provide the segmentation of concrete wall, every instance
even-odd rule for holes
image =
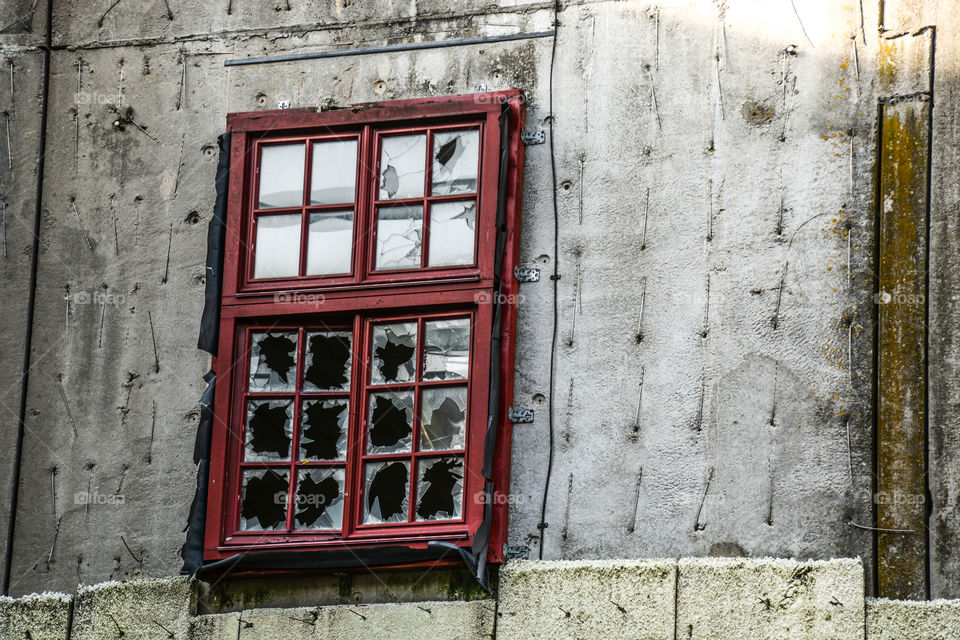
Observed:
[[[248,638],[294,640],[318,638],[366,639],[517,640],[544,638],[593,640],[622,639],[653,640],[687,639],[746,640],[928,640],[952,638],[960,620],[960,601],[909,603],[864,598],[864,574],[859,560],[838,560],[802,563],[781,560],[687,559],[657,560],[550,562],[513,562],[502,571],[498,597],[467,602],[463,601],[251,609],[227,613],[196,615],[197,586],[184,579],[141,580],[84,587],[74,596],[43,594],[14,599],[0,598],[0,640],[115,638],[136,639],[231,640]]]
[[[675,0],[655,2],[582,1],[562,2],[554,65],[554,140],[559,202],[560,255],[553,256],[551,159],[548,144],[526,149],[521,262],[532,267],[560,263],[554,462],[543,533],[538,527],[546,477],[552,291],[549,279],[522,287],[515,404],[537,410],[535,422],[514,430],[510,541],[548,559],[675,556],[874,557],[873,533],[849,524],[872,525],[874,215],[878,96],[929,88],[929,64],[908,65],[911,49],[896,54],[900,72],[882,77],[878,4],[822,0],[797,3],[797,16],[786,2]],[[552,2],[467,0],[459,2],[163,2],[105,4],[65,0],[54,3],[46,159],[23,472],[12,567],[14,595],[133,577],[175,575],[195,477],[191,456],[206,358],[194,348],[203,292],[205,231],[212,210],[216,139],[230,111],[325,105],[513,88],[525,92],[529,130],[547,128],[552,42],[546,39],[247,67],[224,67],[224,60],[260,55],[546,30],[553,22]],[[934,182],[938,186],[931,229],[932,326],[938,328],[929,366],[944,375],[931,391],[932,594],[956,597],[958,466],[951,426],[957,420],[954,304],[956,181],[955,43],[960,25],[956,11],[930,2],[890,3],[888,22],[920,26],[933,19],[939,28],[936,83],[948,97],[934,108]],[[1,467],[8,477],[26,323],[34,192],[30,170],[41,152],[36,122],[40,63],[37,29],[0,35],[0,53],[15,60],[17,89],[9,98],[0,68],[0,100],[8,101],[17,181],[6,193],[10,252],[2,264]],[[139,126],[114,127],[118,111],[127,110]]]

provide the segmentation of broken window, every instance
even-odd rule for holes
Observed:
[[[222,302],[213,449],[208,510],[207,560],[268,549],[364,549],[377,545],[426,551],[431,539],[451,540],[469,549],[478,530],[500,537],[491,558],[500,553],[505,515],[501,507],[486,509],[482,494],[506,481],[509,425],[501,414],[511,399],[514,306],[497,304],[517,289],[512,274],[517,254],[522,108],[515,93],[394,103],[391,107],[309,113],[305,111],[230,115],[232,158],[243,166],[230,166]],[[499,456],[492,478],[485,477],[482,464],[490,455]],[[481,527],[492,512],[501,519]],[[487,409],[500,406],[495,422]]]

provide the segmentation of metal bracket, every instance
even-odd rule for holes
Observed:
[[[514,266],[514,276],[518,282],[523,283],[539,282],[540,278],[540,270],[535,268],[522,268],[518,266]]]
[[[527,409],[517,409],[511,406],[508,411],[508,419],[515,424],[526,424],[533,423],[534,419],[534,411]]]
[[[537,145],[545,143],[546,139],[545,131],[541,130],[539,131],[523,131],[521,134],[521,141],[526,145]]]
[[[282,110],[290,108],[291,104],[289,100],[281,100],[277,102],[277,108]]]
[[[504,544],[504,557],[508,560],[522,559],[525,560],[529,559],[530,547],[523,545],[508,545]]]

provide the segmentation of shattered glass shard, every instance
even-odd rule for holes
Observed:
[[[299,459],[328,460],[344,459],[346,452],[346,425],[348,414],[348,400],[305,401],[302,419],[302,437],[300,441]]]
[[[259,470],[244,471],[240,526],[241,530],[269,530],[284,529],[286,525],[286,499],[288,488],[288,472],[278,472],[271,469]]]
[[[456,457],[450,457],[437,460],[421,460],[418,465],[418,481],[417,520],[456,519],[461,517],[462,509],[463,477],[462,473],[463,459]]]
[[[400,323],[388,325],[375,325],[373,332],[373,340],[374,354],[371,384],[382,384],[392,382],[407,382],[412,380],[416,373],[416,366],[414,356],[416,351],[417,329],[417,323]]]
[[[308,391],[315,390],[349,390],[352,333],[348,332],[319,332],[307,334],[306,370],[304,376],[304,389]]]
[[[401,206],[381,207],[378,211],[376,270],[408,269],[421,267],[423,207],[419,205],[414,206]]]
[[[420,412],[421,416],[420,448],[424,450],[448,450],[459,449],[464,447],[466,423],[467,387],[445,387],[436,389],[427,389],[422,392]]]
[[[423,379],[430,380],[465,379],[468,375],[470,339],[470,318],[460,318],[458,319],[429,321],[425,322],[425,343],[423,351]]]
[[[435,132],[433,145],[432,192],[433,196],[476,192],[477,188],[479,160],[479,130],[468,130],[470,131]]]
[[[381,170],[380,199],[398,199],[423,197],[426,154],[426,134],[415,134],[414,135],[386,136],[382,138],[380,166]]]
[[[297,332],[269,333],[253,333],[252,340],[249,389],[253,391],[293,391],[292,371],[296,368]]]
[[[430,236],[428,266],[452,266],[473,264],[474,260],[476,209],[476,202],[472,201],[444,202],[431,205],[430,212]]]
[[[366,513],[364,519],[364,523],[406,522],[409,502],[407,486],[409,473],[409,462],[386,462],[384,463],[371,463],[366,466]]]
[[[388,392],[372,394],[370,398],[370,415],[368,433],[369,440],[368,447],[368,453],[374,454],[393,453],[403,451],[410,451],[412,442],[413,416],[413,393],[408,391],[394,393]]]
[[[290,411],[291,401],[251,401],[248,406],[245,454],[245,461],[273,461],[289,459],[292,429],[292,423]]]
[[[333,529],[342,527],[344,470],[340,469],[325,469],[319,470],[298,473],[298,487],[296,497],[297,508],[295,518],[299,529]]]

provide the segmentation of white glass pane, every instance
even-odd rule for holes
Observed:
[[[391,522],[406,522],[408,518],[409,492],[408,488],[410,463],[406,461],[390,461],[392,462],[372,463],[366,465],[365,476],[364,524]]]
[[[425,322],[425,343],[423,353],[423,380],[440,380],[463,379],[468,377],[470,338],[470,318],[459,319],[429,321]]]
[[[289,473],[285,471],[277,471],[270,469],[259,469],[243,471],[243,483],[241,499],[241,515],[239,525],[239,529],[256,531],[285,529]]]
[[[281,208],[303,206],[303,182],[305,158],[305,145],[301,143],[263,146],[261,152],[259,199],[258,208]]]
[[[421,267],[422,241],[422,206],[405,206],[381,207],[378,213],[376,269],[381,270],[388,270],[417,268]]]
[[[438,132],[434,133],[434,141],[432,175],[432,195],[444,195],[476,192],[479,155],[479,130],[470,131]]]
[[[355,194],[357,139],[345,140],[314,143],[312,161],[311,193],[310,198],[311,204],[337,204],[354,202]]]
[[[476,218],[476,205],[474,200],[464,202],[447,202],[433,204],[430,209],[430,234],[428,266],[448,266],[472,264],[474,260],[474,250]]]
[[[467,387],[446,387],[422,390],[420,411],[421,417],[420,446],[421,450],[433,450],[437,451],[463,449],[465,440],[467,401]]]
[[[340,529],[342,525],[343,507],[343,491],[345,472],[341,467],[332,469],[302,470],[298,473],[298,485],[296,495],[294,525],[295,529]]]
[[[301,218],[300,214],[282,214],[257,216],[256,248],[254,262],[254,279],[299,276],[300,236]]]
[[[424,189],[426,150],[426,134],[415,134],[417,135],[391,136],[382,138],[381,149],[380,180],[380,200],[423,197]]]
[[[351,272],[351,264],[353,240],[353,211],[338,211],[332,212],[311,213],[309,219],[307,257],[306,275],[347,274]]]
[[[416,520],[433,520],[460,519],[462,511],[463,489],[463,459],[459,457],[449,457],[440,459],[422,460],[418,462],[417,508]]]

